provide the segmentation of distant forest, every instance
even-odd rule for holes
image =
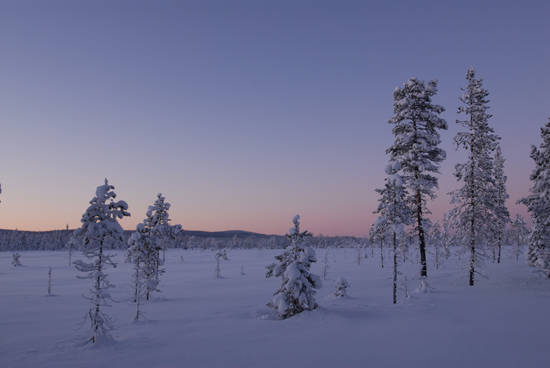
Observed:
[[[168,244],[168,248],[191,249],[267,249],[279,249],[288,244],[287,236],[269,235],[237,230],[233,231],[208,232],[202,231],[183,230]],[[39,250],[68,250],[70,241],[74,231],[73,229],[46,231],[34,231],[4,230],[0,229],[0,251]],[[353,237],[326,237],[322,235],[308,239],[312,246],[322,248],[335,245],[348,247],[367,246],[369,239],[360,239]],[[125,250],[129,247],[127,241],[134,230],[124,230],[125,241],[120,242],[109,239],[105,249],[120,249]],[[82,250],[80,246],[73,250]]]

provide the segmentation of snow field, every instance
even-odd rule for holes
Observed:
[[[547,313],[550,308],[550,283],[534,275],[523,259],[518,262],[505,258],[501,264],[489,263],[482,271],[489,279],[478,278],[474,287],[467,286],[468,280],[457,257],[446,260],[446,268],[438,270],[428,263],[428,284],[435,289],[429,293],[413,293],[419,284],[417,264],[400,264],[399,285],[403,284],[406,274],[411,298],[405,299],[403,290],[398,293],[398,305],[392,305],[392,268],[380,268],[380,254],[377,248],[373,258],[363,259],[358,266],[356,249],[330,249],[328,275],[316,297],[320,308],[285,320],[277,320],[277,311],[266,306],[279,286],[280,278],[265,278],[266,267],[280,250],[228,250],[229,260],[220,261],[222,279],[214,278],[215,251],[169,250],[166,254],[165,274],[161,276],[160,290],[142,308],[147,320],[138,324],[129,323],[136,307],[130,305],[132,264],[123,263],[123,252],[115,250],[118,268],[107,268],[108,280],[117,287],[110,292],[117,303],[103,311],[117,320],[112,334],[116,341],[88,348],[80,345],[86,335],[88,324],[75,331],[91,305],[81,294],[87,295],[92,281],[75,278],[81,273],[69,266],[67,252],[21,252],[22,267],[13,267],[11,252],[0,252],[0,367],[197,367],[465,367],[530,367],[543,365],[546,360],[547,336],[550,325]],[[350,284],[346,298],[334,298],[337,277],[344,277]],[[318,262],[312,265],[311,272],[322,276],[325,249],[316,249]],[[48,269],[52,266],[52,295],[47,295]],[[84,259],[79,252],[73,254],[73,260]]]

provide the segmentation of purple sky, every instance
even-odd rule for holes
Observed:
[[[124,228],[132,230],[161,191],[171,205],[171,219],[185,228],[212,231],[238,229],[271,234],[286,234],[294,214],[300,214],[302,227],[316,234],[365,236],[374,220],[379,196],[374,190],[384,185],[385,151],[394,141],[388,120],[393,114],[393,89],[414,76],[424,80],[439,79],[439,91],[432,101],[445,107],[449,130],[441,132],[448,159],[442,164],[438,200],[427,203],[437,220],[450,208],[448,192],[461,186],[453,176],[455,163],[464,162],[465,152],[456,151],[452,139],[460,128],[456,122],[461,91],[468,68],[473,65],[490,94],[490,124],[500,136],[508,178],[510,214],[527,213],[514,202],[528,193],[533,162],[529,157],[530,144],[541,145],[540,130],[550,115],[550,2],[546,1],[206,1],[48,1],[0,0],[0,184],[0,229],[46,230],[77,226],[96,188],[107,178],[120,199],[127,201],[132,217],[121,222]]]

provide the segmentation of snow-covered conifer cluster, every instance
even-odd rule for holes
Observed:
[[[144,299],[149,300],[152,292],[158,292],[159,278],[164,271],[161,267],[164,263],[163,258],[160,253],[166,249],[166,243],[175,237],[181,229],[181,225],[170,225],[170,221],[168,211],[170,208],[170,204],[166,202],[164,197],[159,192],[153,206],[149,206],[144,220],[136,226],[136,231],[132,233],[131,237],[128,241],[129,248],[127,253],[131,261],[134,265],[134,274],[133,278],[134,294],[133,301],[137,307],[137,311],[134,320],[139,320],[141,315],[140,306]]]

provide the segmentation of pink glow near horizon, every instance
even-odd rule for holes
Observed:
[[[0,13],[0,81],[0,118],[2,129],[0,149],[0,229],[43,230],[76,228],[97,186],[108,178],[119,198],[128,202],[132,217],[121,222],[124,228],[133,230],[160,191],[171,204],[171,222],[190,230],[239,230],[284,235],[292,225],[292,216],[300,213],[303,228],[316,234],[366,236],[373,221],[379,196],[374,190],[384,185],[385,150],[392,144],[391,126],[386,121],[393,115],[393,89],[412,77],[440,80],[433,102],[445,106],[449,131],[441,132],[442,145],[449,156],[441,167],[439,199],[428,203],[435,221],[451,208],[447,193],[460,186],[453,177],[454,165],[464,160],[464,153],[455,149],[452,139],[459,130],[457,110],[467,68],[473,65],[489,92],[490,123],[502,140],[511,215],[528,213],[515,201],[529,193],[531,168],[530,144],[540,145],[540,128],[548,121],[550,94],[550,26],[545,16],[550,13],[549,2],[504,3],[496,1],[443,4],[437,1],[417,2],[344,3],[319,1],[154,3],[117,1],[107,7],[101,2],[74,2],[61,0],[48,3],[5,2]]]

